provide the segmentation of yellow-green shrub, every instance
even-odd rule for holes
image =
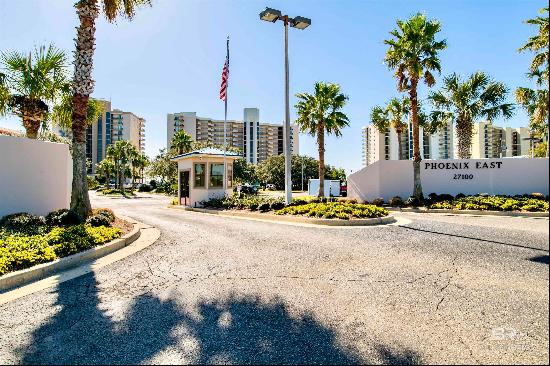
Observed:
[[[276,214],[281,215],[287,214],[294,215],[303,215],[311,217],[335,218],[347,220],[353,218],[371,218],[387,216],[389,212],[383,208],[368,204],[361,204],[350,202],[339,202],[311,203],[298,206],[288,206],[275,212]]]

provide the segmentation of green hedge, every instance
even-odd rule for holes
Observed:
[[[383,208],[368,204],[362,204],[350,202],[328,202],[326,203],[311,203],[295,206],[289,206],[275,212],[275,214],[282,215],[288,214],[295,215],[303,215],[311,217],[334,219],[334,218],[348,220],[354,218],[374,218],[388,216],[388,211]]]
[[[258,210],[264,212],[280,209],[284,207],[284,202],[283,198],[265,197],[254,195],[242,195],[238,198],[237,194],[229,197],[217,199],[211,199],[208,201],[201,202],[202,206],[207,208],[230,209],[248,209],[254,211]]]
[[[44,235],[27,235],[10,231],[4,229],[0,229],[0,275],[10,272],[31,267],[38,264],[52,261],[59,257],[67,256],[105,243],[121,236],[121,229],[102,226],[96,227],[81,224],[67,227],[55,227]]]
[[[467,197],[455,198],[451,200],[446,200],[434,203],[428,207],[432,209],[447,209],[470,210],[514,211],[545,212],[549,212],[549,203],[547,200],[530,196],[516,196],[512,197],[504,196],[469,196]]]

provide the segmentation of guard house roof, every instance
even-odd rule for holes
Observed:
[[[214,148],[204,148],[202,149],[196,150],[176,156],[170,159],[172,161],[176,161],[193,157],[205,156],[212,157],[224,157],[224,151],[220,149]],[[238,158],[242,156],[239,153],[231,151],[226,151],[225,154],[226,157]]]

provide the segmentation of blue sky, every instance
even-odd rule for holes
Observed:
[[[284,69],[283,28],[281,23],[271,24],[259,20],[258,13],[267,6],[281,10],[292,16],[301,15],[312,19],[312,25],[306,30],[291,29],[289,34],[291,106],[295,103],[294,93],[311,91],[316,81],[337,82],[350,98],[345,110],[351,121],[351,126],[343,131],[343,138],[327,137],[327,162],[353,172],[361,168],[361,127],[367,124],[371,108],[396,95],[395,80],[382,61],[387,47],[383,43],[398,18],[403,19],[417,12],[422,12],[442,22],[441,38],[447,39],[448,49],[442,52],[443,76],[455,71],[465,76],[477,70],[486,71],[497,80],[502,81],[512,90],[521,85],[528,85],[525,75],[531,56],[516,51],[535,30],[522,21],[534,17],[547,2],[541,0],[461,1],[278,0],[274,1],[240,0],[153,0],[153,7],[140,10],[132,22],[121,19],[114,25],[102,19],[98,22],[94,77],[96,81],[94,97],[112,99],[113,107],[133,112],[146,119],[146,153],[153,157],[166,143],[166,113],[195,111],[201,116],[223,119],[223,103],[218,98],[220,77],[225,55],[225,39],[228,34],[231,39],[231,57],[229,99],[229,119],[242,119],[243,107],[259,107],[261,122],[282,122],[284,117]],[[27,52],[35,45],[53,43],[71,54],[77,21],[72,0],[0,0],[0,50],[18,50]],[[315,139],[301,135],[300,146],[301,154],[317,156]],[[527,116],[519,108],[513,119],[494,121],[498,125],[522,126],[527,124]],[[12,117],[0,119],[0,126],[20,129],[20,121]],[[422,85],[419,96],[425,97],[428,89]]]

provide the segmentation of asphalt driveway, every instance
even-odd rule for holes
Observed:
[[[377,227],[317,228],[229,218],[167,209],[168,198],[153,195],[131,200],[92,197],[94,207],[112,207],[118,212],[159,228],[162,233],[159,241],[142,251],[90,274],[0,306],[0,363],[105,364],[140,363],[321,364],[398,363],[548,363],[549,311],[548,219],[447,216],[431,214],[401,214],[397,225]]]

